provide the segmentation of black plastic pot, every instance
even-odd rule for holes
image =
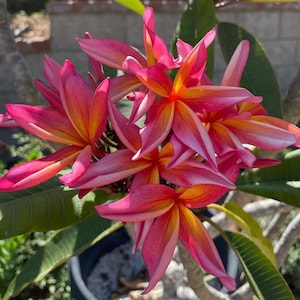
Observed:
[[[130,238],[125,229],[122,227],[83,252],[83,253],[78,256],[72,257],[69,261],[69,272],[71,291],[72,298],[76,300],[97,300],[97,298],[91,293],[86,284],[87,279],[94,267],[97,263],[100,257],[110,252],[117,247],[129,241]]]
[[[87,279],[98,261],[100,257],[110,252],[119,246],[129,241],[130,238],[125,229],[122,227],[94,245],[86,250],[80,256],[72,257],[69,261],[69,270],[71,293],[73,299],[78,300],[98,300],[91,292],[86,285]],[[238,260],[232,249],[229,247],[222,237],[215,238],[215,243],[227,272],[231,276],[236,279],[238,287],[242,282],[240,282],[240,277],[242,270]],[[212,278],[208,283],[218,290],[226,294],[228,292],[217,278]]]

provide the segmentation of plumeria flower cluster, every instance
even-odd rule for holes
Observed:
[[[235,187],[234,183],[241,168],[264,167],[280,163],[276,160],[256,158],[252,151],[253,147],[269,150],[279,150],[291,145],[300,146],[300,132],[297,127],[283,120],[269,116],[261,104],[263,99],[238,86],[248,57],[249,41],[242,41],[232,56],[220,85],[214,85],[205,73],[209,46],[215,39],[216,32],[213,28],[193,47],[178,38],[177,45],[177,58],[170,54],[165,43],[155,32],[154,11],[147,6],[143,18],[145,55],[129,45],[110,39],[93,39],[89,34],[78,40],[80,46],[90,59],[91,71],[88,75],[88,82],[78,73],[71,61],[67,61],[61,66],[49,57],[45,57],[44,74],[48,84],[36,79],[36,86],[49,105],[35,106],[16,104],[7,104],[7,114],[1,116],[0,121],[1,126],[18,126],[41,138],[64,146],[48,156],[19,165],[9,170],[0,180],[0,190],[8,192],[28,188],[47,180],[69,166],[72,170],[60,177],[62,183],[78,190],[81,197],[93,189],[106,189],[113,193],[124,193],[122,199],[95,207],[99,215],[106,218],[133,224],[135,235],[134,251],[140,247],[149,273],[149,284],[144,293],[149,292],[162,277],[171,259],[178,240],[184,245],[202,268],[219,279],[228,290],[235,290],[235,281],[227,274],[214,244],[200,220],[193,214],[193,209],[204,208]],[[114,78],[105,77],[102,64],[118,69],[120,75]],[[124,98],[132,104],[129,116],[125,116],[119,108]]]

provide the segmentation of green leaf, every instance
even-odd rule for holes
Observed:
[[[246,275],[248,281],[253,291],[260,300],[293,300],[294,298],[287,284],[281,275],[275,267],[260,249],[255,244],[255,243],[243,235],[238,233],[226,232],[225,234],[231,245],[238,257],[242,267]]]
[[[101,190],[91,192],[81,199],[78,198],[77,191],[63,187],[56,177],[33,188],[20,191],[7,193],[0,192],[0,240],[5,238],[36,231],[47,231],[60,229],[79,222],[94,213],[94,206],[102,203],[110,199],[115,199],[109,194]]]
[[[218,36],[223,54],[227,63],[229,61],[239,43],[243,40],[249,40],[250,44],[250,53],[241,81],[241,86],[245,87],[255,95],[263,97],[262,105],[265,107],[269,115],[277,117],[282,117],[281,106],[281,97],[278,82],[270,62],[261,44],[247,31],[238,25],[224,22],[220,22],[217,27],[218,31]]]
[[[300,149],[291,152],[285,155],[280,165],[266,168],[247,170],[240,175],[236,183],[237,189],[253,194],[260,195],[265,197],[272,198],[296,207],[300,207]]]
[[[10,284],[4,296],[3,300],[9,299],[13,296],[18,294],[29,284],[40,280],[53,269],[65,262],[73,255],[78,255],[83,251],[115,230],[121,227],[121,223],[117,223],[111,227],[111,221],[101,218],[95,213],[82,222],[78,223],[78,224],[57,232],[45,245],[40,247],[37,251],[24,266],[20,274],[17,275]]]
[[[182,14],[181,19],[178,24],[175,31],[172,46],[172,52],[175,56],[177,55],[176,44],[177,39],[179,38],[193,46],[209,31],[214,27],[216,23],[214,3],[213,1],[201,0],[189,0]],[[208,76],[212,77],[213,71],[213,44],[209,47],[208,52],[209,55],[208,59],[206,73],[207,71]]]
[[[243,233],[257,245],[267,256],[272,263],[276,266],[276,259],[274,253],[272,244],[269,240],[264,237],[262,229],[258,223],[251,215],[244,211],[242,207],[238,203],[230,202],[225,204],[225,206],[219,205],[214,203],[207,206],[220,211],[221,211],[231,218],[243,231]]]
[[[145,9],[145,8],[141,1],[139,0],[114,0],[115,2],[120,4],[125,7],[126,7],[131,10],[138,14],[142,15]]]

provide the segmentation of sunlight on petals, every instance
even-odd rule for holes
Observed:
[[[145,239],[142,250],[142,254],[146,264],[149,274],[150,279],[149,283],[147,287],[142,294],[145,294],[152,290],[153,288],[161,278],[165,272],[170,262],[173,257],[174,251],[178,240],[179,224],[179,212],[177,206],[175,206],[166,213],[155,220]],[[165,234],[156,234],[159,232],[163,232]]]
[[[4,176],[0,178],[0,191],[15,191],[25,189],[31,187],[49,179],[55,175],[66,167],[73,162],[73,161],[80,152],[80,148],[69,146],[62,149],[41,159],[35,160],[18,165],[9,170]]]
[[[207,231],[203,225],[193,214],[189,209],[181,205],[180,208],[180,230],[179,237],[184,246],[187,248],[197,262],[204,270],[220,279],[223,285],[229,290],[234,290],[236,286],[235,280],[227,274],[224,267],[215,245],[212,240]]]

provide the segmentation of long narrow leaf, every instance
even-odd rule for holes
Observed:
[[[79,222],[83,220],[90,215],[94,213],[94,206],[112,198],[112,196],[101,190],[94,191],[89,193],[83,198],[79,199],[77,195],[77,191],[63,187],[56,177],[50,180],[32,188],[16,192],[6,193],[0,192],[0,216],[2,216],[0,222],[0,239],[3,239],[21,234],[37,231],[47,231],[60,229]]]
[[[226,232],[226,236],[239,259],[248,281],[254,292],[260,300],[293,300],[294,298],[287,284],[279,272],[261,250],[249,239],[242,234],[230,232]]]
[[[174,36],[172,47],[172,52],[175,56],[177,54],[176,49],[176,42],[178,38],[179,38],[193,46],[209,31],[215,26],[216,22],[215,14],[215,10],[213,1],[201,0],[189,0],[182,14],[181,19],[177,26]],[[209,51],[209,55],[206,72],[211,78],[213,71],[213,45],[211,45],[208,50]]]
[[[276,259],[274,253],[272,244],[269,240],[264,237],[262,229],[258,223],[251,215],[244,211],[242,207],[238,203],[230,202],[223,205],[225,206],[214,203],[207,206],[209,207],[218,210],[224,213],[228,216],[238,225],[245,235],[255,243],[268,257],[271,262],[276,266]]]
[[[145,7],[144,6],[140,0],[114,0],[115,2],[120,4],[124,6],[138,14],[142,15],[144,11]]]
[[[80,254],[84,250],[107,235],[121,226],[121,224],[117,223],[113,226],[111,226],[111,221],[100,218],[95,212],[94,214],[82,222],[57,232],[44,246],[40,247],[37,251],[24,266],[20,274],[18,274],[10,284],[4,296],[3,300],[8,300],[13,296],[18,294],[29,284],[37,281],[41,279],[52,270],[56,267],[66,262],[71,256]]]
[[[235,24],[223,22],[218,23],[218,36],[223,54],[227,62],[229,61],[238,44],[243,40],[249,40],[250,44],[250,51],[249,58],[244,71],[241,81],[241,85],[251,91],[254,95],[263,97],[263,101],[262,103],[268,112],[268,114],[277,117],[282,117],[281,106],[281,97],[278,82],[272,67],[262,46],[251,34],[241,27]]]
[[[284,156],[281,164],[273,167],[249,170],[243,172],[239,177],[236,183],[237,188],[242,191],[270,198],[272,198],[296,207],[300,207],[300,149],[291,152]]]

